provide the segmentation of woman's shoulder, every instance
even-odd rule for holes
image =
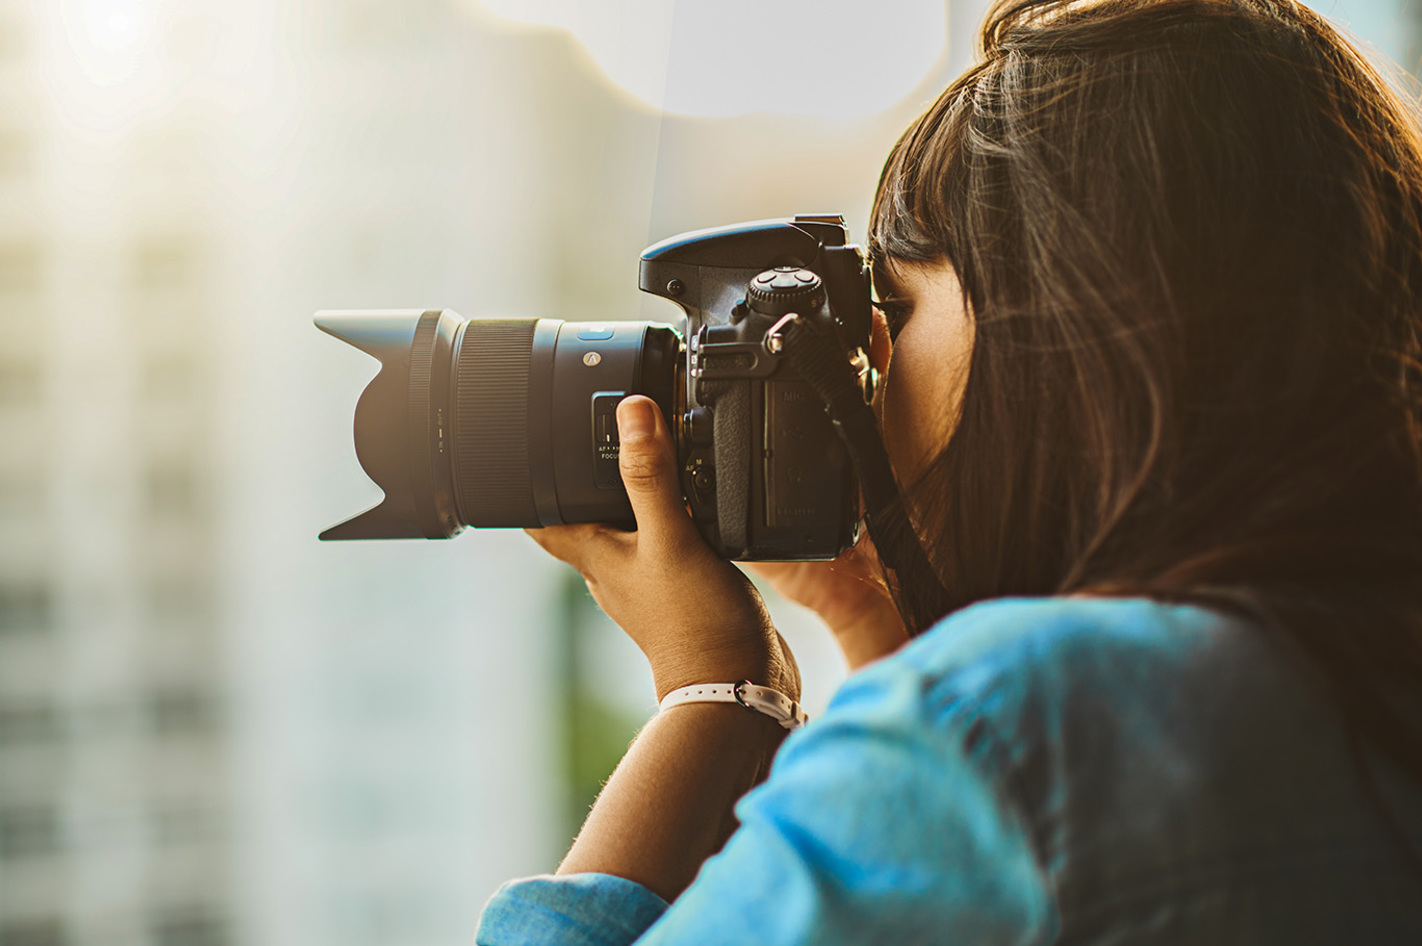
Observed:
[[[1240,698],[1264,702],[1276,690],[1297,691],[1304,679],[1289,657],[1249,623],[1204,607],[1169,604],[1138,598],[1049,597],[994,600],[971,606],[947,617],[896,653],[848,680],[831,706],[838,710],[882,704],[904,712],[910,702],[925,723],[945,723],[963,714],[993,722],[1004,737],[1031,716],[1074,715],[1115,718],[1123,712],[1138,718],[1155,710],[1165,715],[1202,711],[1208,702]]]
[[[1135,916],[1144,924],[1162,904],[1255,896],[1268,923],[1333,923],[1340,896],[1395,906],[1413,877],[1374,801],[1382,790],[1398,827],[1422,841],[1422,794],[1379,760],[1363,769],[1336,707],[1302,662],[1260,627],[1214,610],[1142,600],[1073,598],[992,601],[955,613],[896,653],[849,679],[819,722],[827,745],[841,737],[914,746],[905,764],[932,773],[968,770],[988,788],[997,809],[1018,824],[1050,886],[1063,924],[1080,929]],[[1319,908],[1314,913],[1296,906],[1300,895]],[[956,793],[945,793],[942,805],[956,806]]]
[[[1221,649],[1255,649],[1257,630],[1245,622],[1201,606],[1164,603],[1144,598],[1061,597],[1009,598],[981,602],[947,616],[892,657],[903,668],[911,667],[929,673],[947,673],[973,666],[983,668],[1009,664],[1015,672],[1027,667],[1070,670],[1089,674],[1103,670],[1103,664],[1116,671],[1119,660],[1146,661],[1148,665],[1188,663]]]
[[[1312,835],[1319,824],[1356,819],[1366,807],[1342,717],[1302,662],[1255,624],[1212,610],[1137,599],[1063,598],[996,600],[955,613],[896,653],[847,680],[820,721],[829,742],[842,732],[873,732],[874,738],[913,742],[924,765],[970,765],[1021,813],[1051,857],[1067,851],[1049,839],[1088,836],[1127,849],[1144,837],[1163,844],[1179,829],[1210,837],[1222,848],[1243,842],[1254,830]]]

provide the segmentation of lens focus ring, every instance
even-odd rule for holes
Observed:
[[[469,524],[478,527],[536,527],[540,525],[532,491],[528,446],[529,370],[536,319],[471,320],[465,328],[456,361],[454,457],[455,488],[461,512]]]

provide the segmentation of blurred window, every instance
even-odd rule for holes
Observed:
[[[61,716],[54,705],[42,702],[0,704],[0,746],[34,744],[53,741],[59,736],[61,728]]]
[[[153,925],[153,946],[225,946],[230,940],[227,922],[213,911],[194,908],[189,910],[159,918]]]
[[[203,490],[198,473],[184,461],[176,460],[150,467],[146,476],[146,500],[149,513],[157,518],[176,517],[189,517],[201,513],[203,505]]]
[[[37,241],[12,240],[0,241],[0,293],[31,293],[40,289],[42,281],[43,253]]]
[[[57,918],[50,918],[9,921],[0,923],[0,946],[66,946],[71,940],[66,936],[63,923]]]
[[[171,402],[184,401],[190,398],[196,387],[197,373],[191,356],[176,354],[167,354],[151,358],[142,368],[142,393],[147,400],[157,402]]]
[[[43,856],[56,852],[60,846],[60,821],[54,806],[43,805],[0,807],[0,860],[15,860],[21,858]]]
[[[43,371],[40,359],[35,357],[27,358],[17,354],[0,354],[0,406],[11,405],[29,405],[38,404],[41,400],[43,377]]]
[[[153,731],[160,736],[210,732],[217,728],[219,717],[218,701],[212,693],[194,687],[179,687],[156,691],[149,697],[149,714]]]
[[[32,166],[32,155],[33,143],[31,138],[22,132],[12,129],[6,130],[0,129],[0,181],[23,178],[29,174]]]
[[[191,289],[201,282],[204,257],[200,240],[192,237],[165,236],[147,238],[139,243],[134,253],[134,276],[136,285],[141,289],[154,292]]]
[[[30,633],[49,629],[53,620],[53,598],[50,588],[40,583],[6,582],[0,581],[0,635]]]
[[[169,574],[155,578],[149,587],[148,598],[148,609],[151,619],[157,623],[168,625],[191,625],[205,620],[209,615],[210,598],[206,582],[195,576],[180,574]]]
[[[43,471],[35,468],[25,469],[0,469],[0,516],[30,515],[40,511],[44,503],[45,483]]]
[[[202,126],[180,122],[172,124],[164,124],[135,133],[132,155],[132,164],[137,173],[159,178],[171,187],[189,185],[211,187],[216,131]]]
[[[24,21],[18,9],[0,10],[0,64],[22,60],[28,52],[30,39],[28,25]]]
[[[221,819],[210,805],[195,801],[183,802],[170,801],[157,806],[151,812],[151,823],[154,840],[161,845],[169,845],[208,840],[219,833]]]

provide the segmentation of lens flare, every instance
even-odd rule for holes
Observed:
[[[85,5],[83,17],[88,41],[95,49],[110,53],[133,52],[145,44],[152,32],[152,11],[143,4],[132,0],[89,0]]]

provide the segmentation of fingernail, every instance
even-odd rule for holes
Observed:
[[[655,430],[655,405],[649,400],[641,398],[628,398],[619,403],[617,410],[617,416],[620,440],[624,442],[641,440],[651,437]]]

